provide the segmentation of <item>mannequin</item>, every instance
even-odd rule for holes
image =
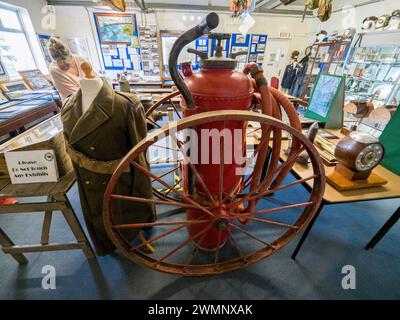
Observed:
[[[298,97],[301,97],[303,84],[306,74],[309,62],[312,51],[312,47],[307,47],[305,51],[305,55],[298,63],[296,67],[296,74],[293,80],[293,82],[289,92],[290,95]]]
[[[290,64],[286,66],[284,74],[282,78],[282,82],[281,86],[283,91],[286,93],[288,93],[292,86],[295,78],[296,76],[297,70],[296,68],[298,64],[298,59],[300,52],[296,50],[292,52],[291,57],[291,62]]]
[[[81,66],[86,78],[80,81],[81,89],[66,99],[61,112],[66,149],[73,163],[75,175],[77,180],[81,205],[87,228],[98,255],[106,255],[111,253],[116,249],[106,232],[103,221],[103,202],[105,191],[112,175],[120,162],[133,147],[146,137],[147,133],[146,120],[142,104],[136,95],[115,92],[108,82],[95,76],[89,63],[83,63]],[[118,201],[113,203],[113,211],[116,224],[127,224],[154,221],[155,215],[155,207],[151,204]],[[124,173],[123,179],[118,183],[118,194],[147,198],[152,198],[153,192],[150,178],[141,172],[133,169]],[[124,236],[132,240],[139,238],[141,230],[135,229],[123,230]],[[148,167],[146,158],[144,157],[138,160],[140,165]]]
[[[100,78],[95,76],[92,66],[87,62],[81,63],[81,68],[85,74],[85,78],[80,80],[80,84],[82,92],[82,113],[85,114],[95,99],[98,95],[103,86],[103,82]]]

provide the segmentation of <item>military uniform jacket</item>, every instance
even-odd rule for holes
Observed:
[[[105,255],[113,252],[115,248],[106,233],[103,221],[103,199],[106,188],[116,164],[141,140],[147,136],[147,130],[143,108],[136,96],[116,93],[105,80],[103,87],[85,114],[82,114],[82,91],[80,90],[65,101],[61,113],[67,149],[73,162],[78,184],[80,199],[86,225],[98,255]],[[155,212],[154,205],[115,200],[112,202],[114,224],[138,223],[153,220]],[[114,193],[122,195],[129,195],[147,198],[152,198],[152,190],[150,178],[139,171],[131,168],[129,172],[125,173],[120,179]],[[138,229],[125,230],[123,235],[131,240],[137,235]],[[148,167],[146,160],[143,155],[137,161],[141,166]],[[110,163],[114,165],[106,166]]]
[[[290,89],[293,83],[296,76],[297,69],[296,68],[294,65],[295,64],[289,64],[285,69],[285,71],[282,80],[282,85],[281,83],[282,88],[286,89]]]

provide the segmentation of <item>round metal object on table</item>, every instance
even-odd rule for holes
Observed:
[[[357,172],[365,172],[370,171],[376,167],[382,160],[384,156],[384,148],[377,138],[369,134],[358,131],[354,131],[347,137],[340,140],[335,149],[335,156],[339,162],[343,164],[344,166]]]
[[[325,186],[325,171],[318,153],[310,141],[298,131],[276,119],[250,111],[217,111],[203,113],[181,119],[153,132],[132,149],[120,164],[107,187],[104,205],[104,224],[110,238],[119,250],[131,260],[143,266],[162,272],[179,275],[202,276],[225,273],[246,267],[268,257],[283,247],[299,233],[311,220],[320,206]],[[185,141],[179,141],[189,129],[211,124],[217,121],[231,121],[258,122],[260,126],[268,126],[272,129],[279,129],[296,138],[301,145],[300,149],[277,167],[273,166],[273,172],[269,172],[264,180],[254,181],[251,189],[245,187],[245,182],[252,177],[252,163],[256,160],[259,149],[265,147],[267,141],[262,141],[254,151],[246,156],[250,161],[244,162],[244,174],[239,185],[227,192],[210,193],[205,185],[202,192],[189,193],[186,180],[187,168],[190,167],[197,182],[201,182],[202,177],[197,174],[196,167],[187,156]],[[133,168],[147,175],[154,183],[163,185],[173,197],[162,200],[119,195],[116,188],[126,168]],[[160,146],[163,141],[168,141],[173,136],[178,138],[175,149],[179,154],[178,163],[172,162],[173,170],[182,169],[183,189],[173,184],[164,174],[170,167],[158,172],[156,165],[149,168],[140,167],[135,160]],[[149,222],[121,225],[115,222],[113,211],[113,201],[145,202],[157,204],[157,219],[153,222]],[[299,154],[305,150],[310,155],[312,171],[309,177],[299,180],[289,180],[278,186],[272,187],[273,177],[293,166]],[[155,250],[156,254],[149,254],[141,250],[146,244],[133,244],[123,237],[121,230],[132,228],[151,228],[153,233],[147,241]],[[300,194],[295,188],[300,188],[300,184],[313,181],[311,193],[304,192],[300,202],[290,200],[291,196],[276,197],[280,194]],[[218,246],[212,250],[202,250],[203,239],[211,233],[218,236]],[[224,176],[224,157],[220,161],[219,180],[222,187]],[[194,209],[202,214],[192,219],[188,218]],[[171,214],[166,208],[182,209],[179,214]],[[282,215],[285,210],[289,212],[285,220]],[[184,159],[186,164],[179,165]]]

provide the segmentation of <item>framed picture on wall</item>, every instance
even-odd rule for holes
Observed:
[[[137,35],[135,15],[131,14],[118,14],[100,13],[96,13],[95,16],[96,24],[100,39],[101,44],[131,44],[133,36]]]

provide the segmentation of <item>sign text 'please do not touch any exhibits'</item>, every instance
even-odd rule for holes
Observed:
[[[10,177],[12,184],[42,183],[47,182],[57,182],[59,177],[58,174],[57,165],[55,159],[55,154],[53,150],[41,150],[39,151],[18,151],[5,153],[5,156]]]

